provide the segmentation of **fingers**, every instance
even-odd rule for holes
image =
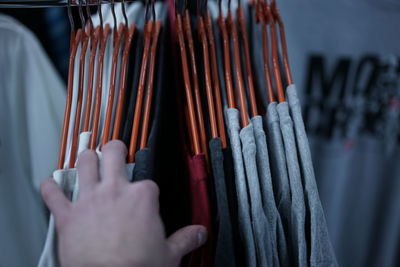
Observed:
[[[127,177],[128,175],[126,169],[126,162],[127,150],[123,142],[117,140],[113,140],[106,144],[102,150],[103,154],[102,161],[102,168],[103,172],[102,173],[103,177],[102,177],[104,181],[118,179],[120,179],[127,182]]]
[[[204,226],[196,225],[193,225],[182,228],[169,237],[167,241],[170,250],[175,263],[179,263],[182,257],[201,246],[206,242],[207,238],[207,231]]]
[[[70,203],[56,183],[52,178],[47,178],[49,179],[44,180],[41,185],[41,193],[44,201],[50,210],[56,218],[61,217],[63,213],[67,211],[70,207]]]
[[[80,192],[81,195],[93,189],[95,185],[99,182],[98,159],[96,152],[91,150],[86,150],[81,153],[78,159],[78,164],[77,169],[79,178]]]

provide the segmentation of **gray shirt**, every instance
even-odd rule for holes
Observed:
[[[240,136],[242,143],[242,149],[246,172],[249,192],[253,231],[256,245],[258,262],[260,266],[278,266],[279,262],[276,243],[271,234],[272,224],[269,224],[263,209],[260,185],[256,161],[256,146],[252,123],[240,130]]]
[[[248,192],[241,148],[239,133],[239,111],[236,109],[229,108],[225,110],[225,114],[229,137],[231,145],[235,176],[238,205],[239,227],[241,237],[244,243],[247,265],[250,267],[257,266],[255,245],[251,222],[249,201],[247,193]]]
[[[294,138],[293,124],[289,114],[288,102],[282,102],[277,105],[277,108],[283,140],[285,150],[287,166],[289,177],[292,200],[292,212],[291,223],[292,231],[291,235],[293,252],[295,256],[295,262],[297,266],[308,266],[307,245],[305,233],[305,207],[303,185],[302,185],[300,169],[297,154],[295,136]]]
[[[290,266],[290,261],[285,234],[282,223],[281,217],[277,209],[273,190],[271,172],[269,161],[268,149],[266,141],[266,137],[263,127],[262,116],[256,116],[251,119],[253,127],[256,145],[256,160],[259,177],[259,181],[261,188],[264,211],[268,222],[268,228],[271,237],[272,243],[278,250],[280,266]]]
[[[311,228],[306,230],[310,233],[310,260],[311,266],[337,266],[336,258],[333,249],[328,232],[324,213],[319,196],[315,178],[314,170],[312,162],[310,149],[307,136],[306,134],[299,101],[297,94],[295,85],[288,86],[287,91],[286,91],[290,108],[290,114],[293,119],[298,151],[300,165],[302,173],[303,182],[305,189],[305,198],[307,209],[307,217],[310,221],[306,224]]]

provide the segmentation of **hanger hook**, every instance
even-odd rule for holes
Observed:
[[[149,0],[146,0],[145,13],[145,22],[146,24],[149,20],[148,14],[149,12]]]
[[[155,0],[152,0],[152,12],[154,22],[156,19],[156,15],[155,4]]]
[[[101,4],[101,0],[98,0],[97,4],[98,6],[98,10],[100,22],[101,29],[103,29],[103,18]]]
[[[115,0],[112,0],[111,4],[111,8],[114,24],[114,30],[116,33],[117,29],[116,31],[117,27],[117,21],[115,11]]]
[[[231,0],[228,0],[228,12],[232,11],[231,10]]]
[[[79,14],[82,25],[80,26],[83,28],[85,27],[86,23],[83,13],[82,6],[82,1],[84,0],[79,0]]]
[[[93,22],[91,17],[91,13],[89,4],[89,0],[85,0],[86,2],[86,11],[88,19],[90,25],[88,26],[92,27],[93,26]]]
[[[67,8],[68,16],[70,24],[71,30],[72,32],[75,31],[75,27],[74,20],[72,14],[71,0],[68,0],[68,4]]]
[[[129,25],[128,20],[126,12],[125,4],[125,0],[122,0],[122,2],[121,7],[122,11],[126,26],[127,28]]]

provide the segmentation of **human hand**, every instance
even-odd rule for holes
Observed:
[[[169,266],[173,267],[178,266],[183,256],[205,243],[208,234],[204,226],[188,226],[179,230],[167,239],[159,212],[159,189],[153,181],[144,181],[132,183],[128,182],[125,161],[127,152],[123,143],[119,141],[111,141],[103,147],[102,168],[102,180],[99,179],[99,160],[95,152],[89,150],[82,152],[78,160],[78,172],[80,181],[80,193],[76,202],[71,202],[67,199],[53,179],[47,179],[42,183],[41,190],[45,202],[54,216],[58,235],[58,244],[60,264],[64,267],[83,267],[97,266],[128,267],[144,266],[148,267]]]

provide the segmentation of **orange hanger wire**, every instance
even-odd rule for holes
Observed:
[[[244,54],[246,71],[247,77],[249,96],[251,111],[251,117],[255,117],[255,116],[259,115],[258,112],[255,91],[254,86],[253,73],[251,63],[251,58],[250,54],[249,43],[243,11],[240,0],[238,0],[237,17],[239,29],[243,42]]]
[[[186,6],[184,13],[183,22],[185,31],[185,35],[188,46],[189,56],[191,62],[192,78],[194,92],[194,96],[196,108],[198,128],[200,133],[200,142],[203,154],[205,154],[206,160],[208,163],[208,147],[207,143],[205,127],[204,122],[204,118],[202,105],[200,92],[198,75],[197,70],[197,65],[195,55],[194,45],[191,26],[190,21],[189,11]]]
[[[151,111],[152,100],[154,83],[154,76],[156,60],[156,56],[159,36],[160,31],[161,27],[161,21],[157,20],[155,24],[155,28],[153,32],[151,48],[150,57],[150,61],[148,77],[147,83],[146,94],[146,99],[144,109],[143,123],[142,128],[140,144],[140,149],[147,147],[148,133]],[[153,3],[154,6],[154,0]]]
[[[88,84],[86,96],[86,104],[85,109],[83,115],[84,121],[83,125],[82,132],[86,132],[89,131],[89,124],[91,116],[93,91],[94,75],[95,62],[98,46],[100,26],[97,26],[96,29],[93,29],[93,24],[89,8],[88,1],[87,1],[86,9],[89,20],[88,26],[89,36],[90,50],[90,54]]]
[[[239,109],[240,109],[242,127],[249,125],[249,121],[247,109],[246,97],[244,85],[243,81],[241,64],[240,55],[240,49],[239,45],[237,29],[230,10],[230,0],[228,2],[228,14],[227,19],[228,29],[232,38],[234,54],[234,59],[235,65],[234,67],[236,80],[237,82],[238,90],[240,105]]]
[[[287,44],[286,40],[285,27],[275,0],[272,0],[271,5],[271,9],[273,17],[276,22],[278,22],[280,33],[281,46],[282,50],[284,67],[287,81],[288,85],[292,85],[294,83],[291,71],[289,62]]]
[[[112,138],[114,140],[119,139],[121,122],[126,91],[126,80],[128,64],[129,55],[131,47],[131,43],[134,35],[135,29],[135,24],[131,24],[128,29],[128,20],[126,14],[124,1],[123,0],[121,5],[123,14],[125,19],[124,34],[124,46],[122,60],[122,65],[120,75],[119,89],[119,93],[116,111],[114,126]]]
[[[230,53],[230,42],[224,17],[223,17],[221,4],[221,0],[219,0],[219,9],[218,24],[221,32],[223,45],[224,59],[224,65],[226,90],[228,103],[228,107],[231,108],[236,108],[236,100],[234,91],[233,87],[232,74],[231,62]]]
[[[211,134],[212,138],[217,138],[218,136],[217,120],[216,119],[214,101],[213,96],[210,66],[209,57],[209,51],[207,39],[205,31],[204,20],[202,16],[198,16],[198,23],[197,28],[201,43],[203,52],[204,69],[205,83],[206,91],[208,106],[209,116],[211,128]]]
[[[264,7],[263,6],[263,2],[262,4],[260,0],[256,5],[256,12],[257,20],[261,23],[263,42],[263,48],[264,68],[264,72],[266,81],[268,97],[268,103],[275,102],[275,98],[272,83],[271,75],[270,70],[270,66],[268,38],[268,34],[266,26],[266,21],[263,12]]]
[[[265,2],[264,9],[264,14],[267,25],[270,25],[271,32],[272,60],[273,69],[275,82],[275,86],[277,87],[278,101],[280,103],[285,101],[285,97],[284,94],[282,81],[280,72],[279,59],[277,44],[277,39],[276,26],[270,10],[270,6],[266,3]]]
[[[60,149],[58,161],[57,169],[63,169],[66,153],[66,149],[68,136],[68,132],[70,119],[72,102],[73,92],[74,70],[75,60],[77,51],[80,41],[82,33],[80,29],[75,34],[75,28],[71,10],[71,2],[72,1],[68,0],[68,14],[71,27],[70,42],[70,55],[69,60],[68,81],[66,102],[61,139]]]
[[[134,114],[132,131],[131,136],[129,149],[128,156],[128,162],[130,163],[134,162],[134,157],[136,152],[138,139],[139,127],[141,116],[143,100],[144,90],[146,79],[148,60],[151,40],[151,36],[153,31],[153,26],[154,22],[152,20],[148,20],[144,28],[144,48],[141,66],[139,82],[137,94]],[[146,13],[145,17],[147,21],[147,13],[149,3],[147,2]]]
[[[187,102],[187,106],[188,112],[187,110],[189,120],[190,136],[192,138],[191,143],[193,147],[193,152],[195,156],[201,153],[200,143],[196,119],[194,104],[190,78],[188,64],[187,59],[187,55],[183,31],[182,18],[178,12],[176,15],[176,22],[177,34],[179,43],[181,58],[185,89]]]
[[[220,138],[221,138],[222,148],[226,148],[227,146],[225,127],[224,121],[222,104],[219,80],[216,50],[215,43],[214,35],[213,33],[211,17],[209,11],[207,10],[205,18],[206,31],[209,44],[210,51],[211,67],[213,82],[215,100],[215,104],[218,124],[218,130]]]
[[[88,44],[89,39],[88,32],[86,32],[86,23],[82,11],[82,6],[80,1],[79,9],[82,25],[81,50],[79,68],[79,74],[78,91],[76,111],[72,137],[71,151],[69,164],[69,168],[74,168],[77,154],[77,149],[81,123],[81,117],[83,97],[85,71],[86,55]]]
[[[104,145],[108,142],[110,138],[110,134],[112,119],[114,104],[115,93],[116,81],[117,74],[118,62],[122,40],[122,34],[124,30],[124,26],[122,22],[118,27],[115,23],[114,26],[114,36],[113,40],[114,42],[112,59],[111,74],[110,78],[109,91],[107,103],[106,114],[105,122],[103,132],[101,144]],[[112,13],[114,18],[114,24],[116,21],[114,6],[114,0],[111,5],[112,9]],[[119,31],[116,31],[117,26]]]
[[[109,25],[107,24],[105,27],[104,31],[100,30],[100,46],[98,63],[97,78],[97,83],[95,97],[95,103],[93,115],[92,128],[92,133],[90,141],[90,149],[95,151],[97,144],[97,140],[99,128],[100,111],[101,107],[102,92],[102,88],[104,68],[104,62],[105,50],[107,46],[107,41],[111,30]]]

